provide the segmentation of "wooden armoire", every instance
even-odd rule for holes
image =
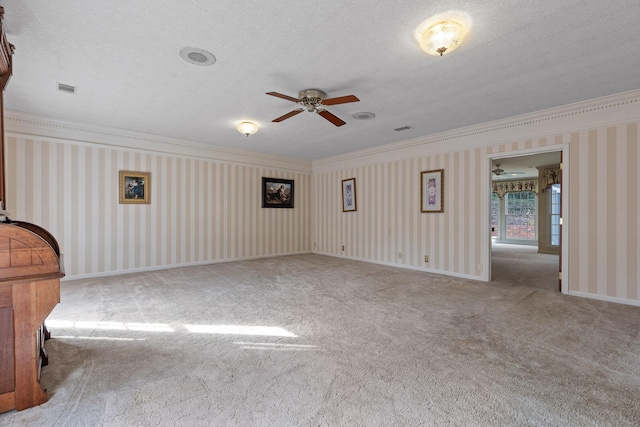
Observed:
[[[57,241],[50,233],[37,225],[11,220],[2,215],[0,225],[0,413],[15,409],[20,410],[47,402],[47,394],[40,384],[40,369],[48,363],[44,343],[47,334],[43,321],[60,300],[60,278],[64,276],[62,259]],[[4,115],[3,94],[12,72],[12,62],[13,46],[7,41],[3,26],[4,8],[0,7],[0,201],[5,204],[4,133]]]

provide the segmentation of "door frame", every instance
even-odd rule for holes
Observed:
[[[484,246],[486,250],[482,261],[486,267],[482,279],[487,282],[491,281],[491,250],[492,246],[491,235],[491,214],[492,172],[491,174],[493,160],[500,158],[520,157],[528,155],[549,152],[561,152],[562,163],[562,185],[561,210],[562,214],[560,263],[559,269],[562,273],[561,293],[565,294],[569,294],[569,271],[568,267],[569,253],[569,231],[570,225],[568,220],[569,216],[569,193],[570,189],[569,170],[569,143],[565,143],[533,148],[502,152],[489,153],[486,158],[485,165],[485,190],[484,199],[487,204],[487,220],[484,225],[481,239],[484,240]]]

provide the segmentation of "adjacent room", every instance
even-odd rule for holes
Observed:
[[[9,426],[130,425],[248,426],[599,425],[634,426],[640,425],[640,196],[640,44],[637,36],[640,2],[628,0],[605,3],[583,0],[311,2],[196,0],[183,4],[147,0],[87,2],[33,0],[0,2],[0,424]]]
[[[547,152],[538,154],[493,159],[492,165],[491,204],[491,280],[549,290],[562,291],[560,272],[561,232],[562,178],[561,161],[561,152]]]

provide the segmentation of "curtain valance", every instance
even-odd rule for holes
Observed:
[[[493,182],[493,193],[496,193],[502,199],[506,193],[511,192],[517,192],[530,191],[536,194],[540,191],[539,190],[538,179],[530,179],[526,180],[500,181]]]
[[[561,168],[552,168],[541,171],[542,181],[542,189],[543,191],[551,187],[552,185],[561,183]]]

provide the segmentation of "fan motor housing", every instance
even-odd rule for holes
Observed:
[[[320,90],[316,89],[305,89],[307,90],[300,91],[298,95],[299,100],[300,99],[307,98],[311,99],[315,98],[321,100],[326,98],[326,93]]]
[[[326,93],[320,90],[316,89],[308,89],[306,90],[300,91],[298,96],[300,100],[300,102],[309,112],[313,112],[321,103],[324,98],[326,98]]]

